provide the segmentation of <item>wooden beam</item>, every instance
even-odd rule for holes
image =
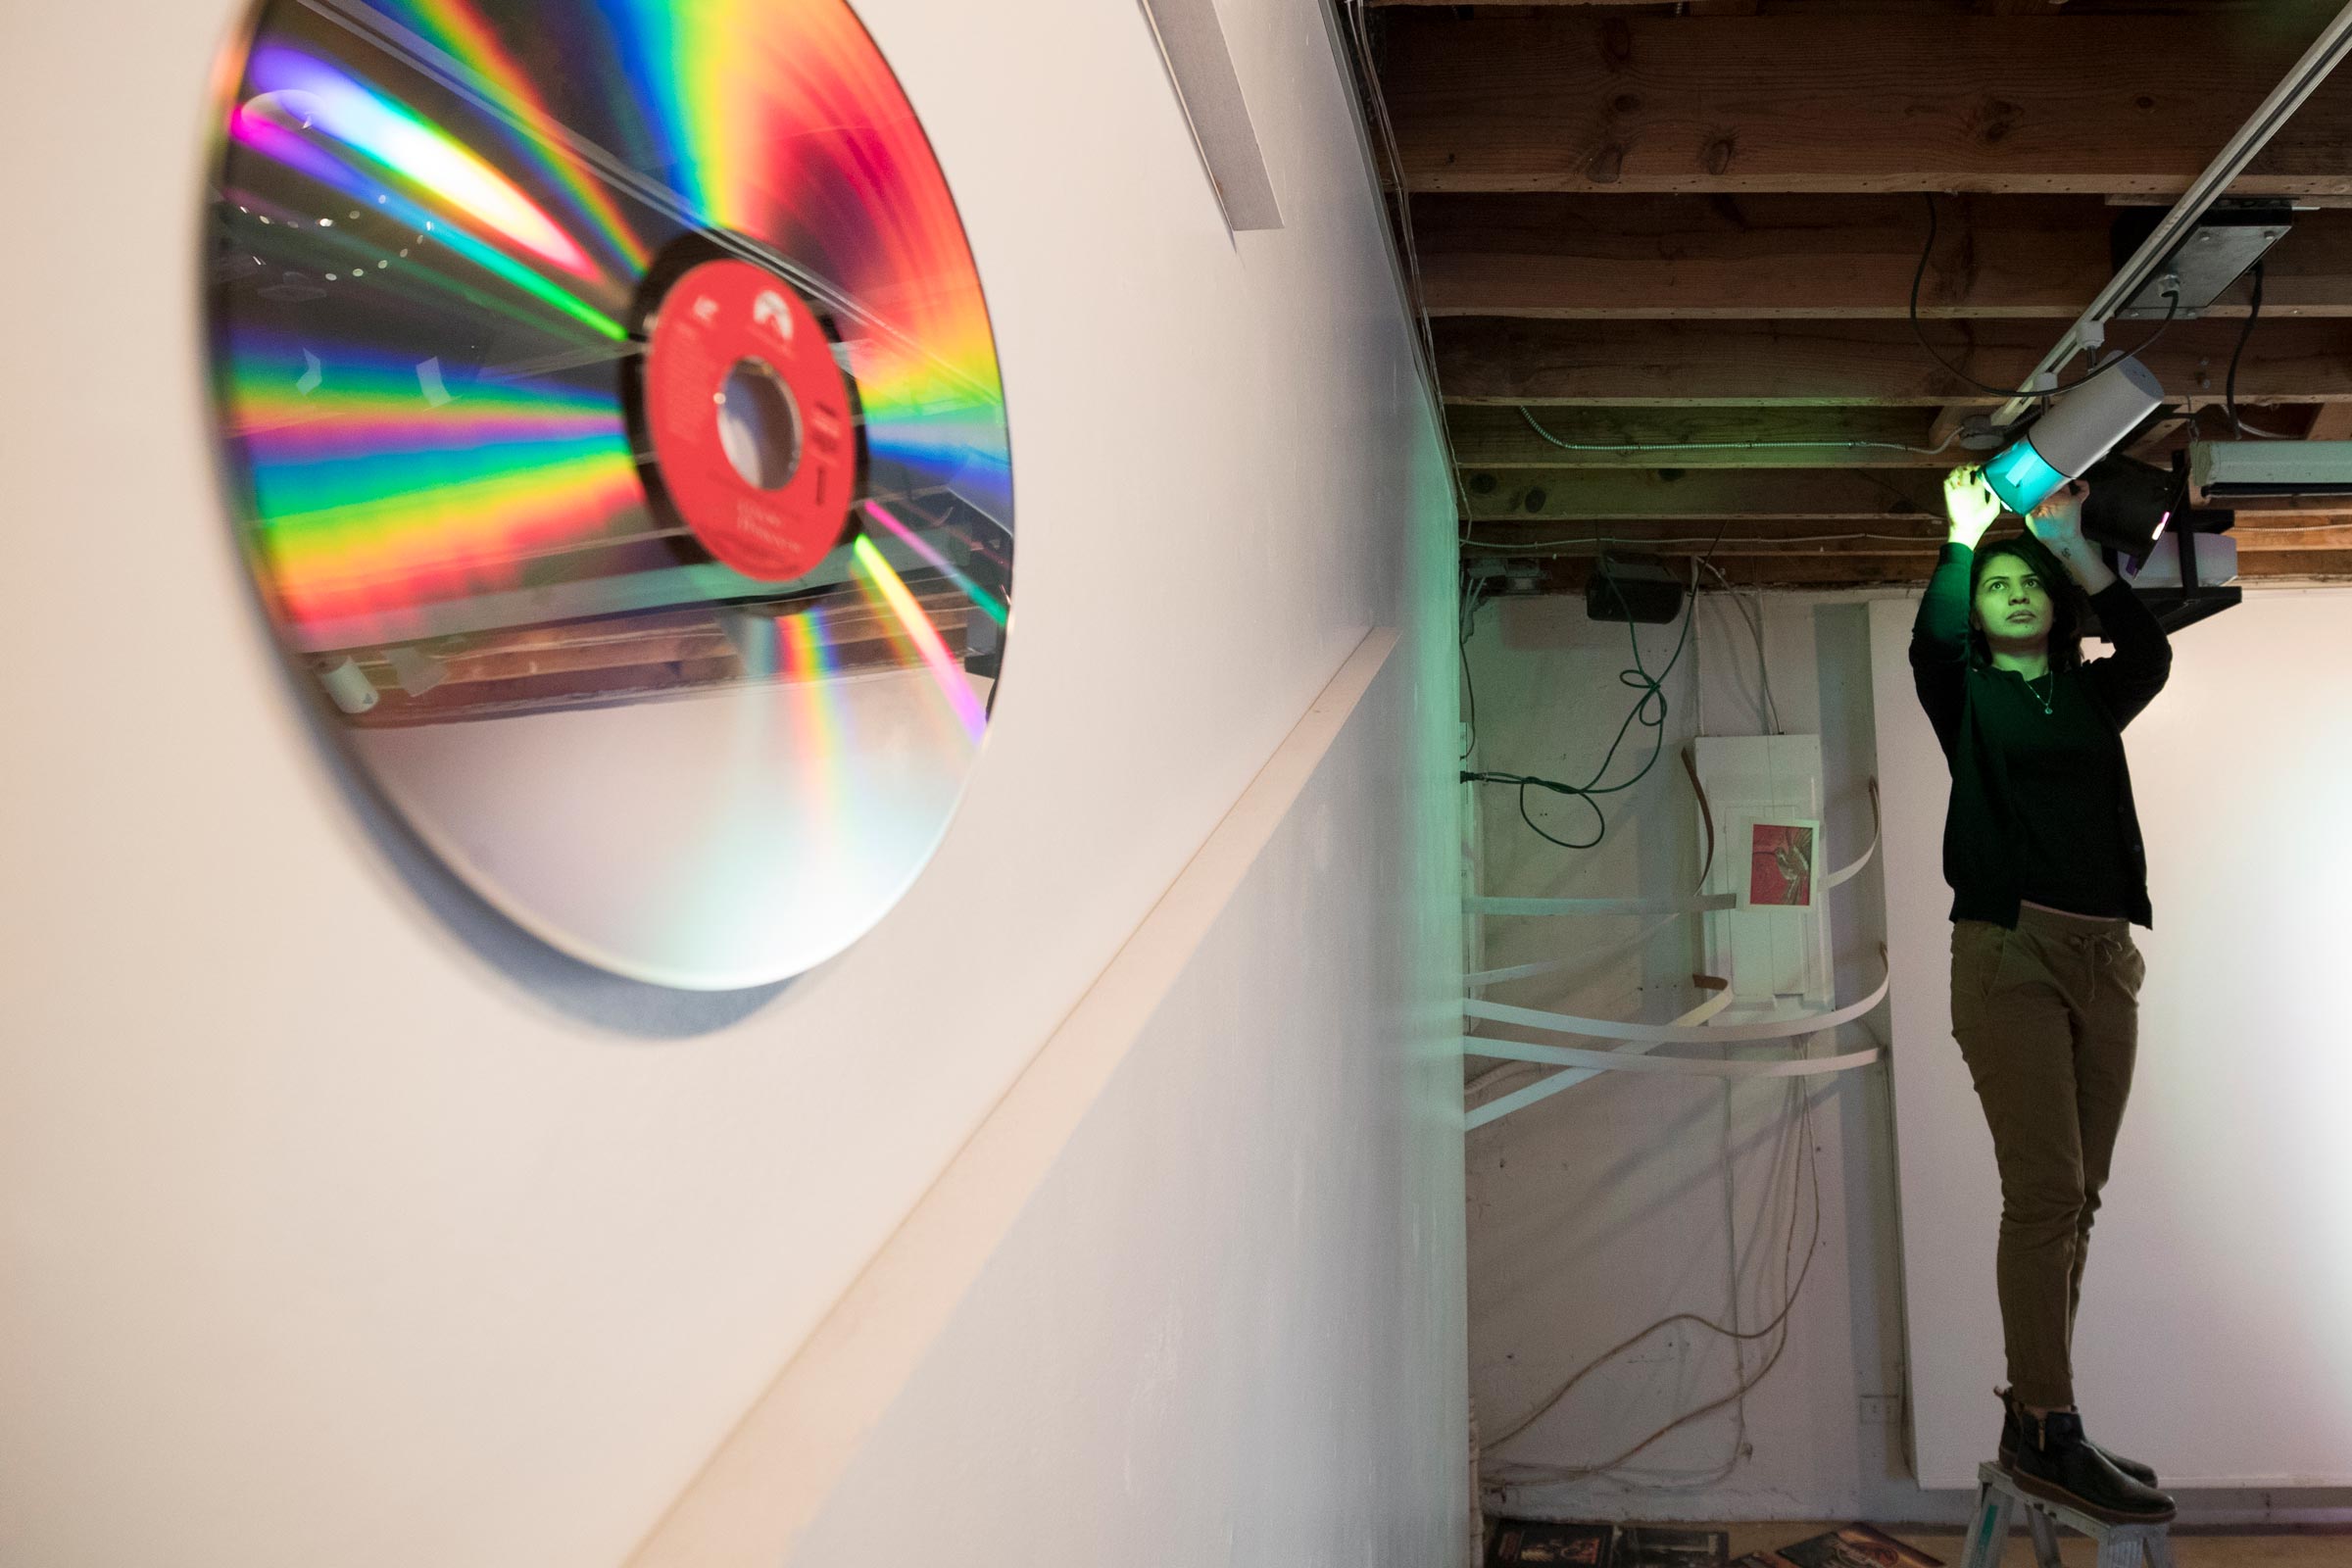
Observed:
[[[1945,538],[1942,524],[1886,522],[1874,526],[1855,520],[1705,521],[1672,520],[1560,522],[1535,527],[1483,522],[1474,524],[1464,555],[1521,556],[1591,553],[1604,547],[1651,553],[1704,554],[1717,561],[1734,557],[1820,558],[1863,555],[1923,556],[1931,562]]]
[[[2201,391],[2175,402],[2164,419],[2153,425],[2127,451],[2127,455],[2161,466],[2169,464],[2171,454],[2194,439],[2230,439],[2230,425],[2222,395]],[[2352,402],[2324,402],[2304,407],[2271,404],[2249,409],[2241,396],[2239,415],[2262,428],[2288,439],[2321,440],[2352,439]],[[2328,498],[2253,497],[2242,510],[2269,512],[2334,509]],[[2201,417],[2192,418],[2187,410],[2195,410]]]
[[[1446,410],[1455,454],[1470,485],[1484,473],[1497,485],[1518,480],[1518,470],[1681,469],[1720,470],[1932,468],[1939,471],[1983,457],[1921,428],[1920,410],[1865,407],[1543,408],[1538,421],[1559,439],[1593,450],[1564,451],[1538,436],[1516,409],[1455,404]],[[2130,454],[2161,467],[2187,437],[2186,419],[2177,417],[2153,429]],[[2314,405],[2318,411],[2341,411],[2341,425],[2323,423],[2306,432],[2305,439],[2352,439],[2352,403]],[[2309,422],[2309,413],[2290,408],[2263,407],[2257,422],[2290,432]],[[2264,498],[2249,511],[2311,510],[2299,499]],[[2183,401],[2219,406],[2218,395],[2201,393]],[[2224,428],[2217,413],[2203,422],[2208,435]],[[1752,444],[1794,440],[1796,447]],[[1714,443],[1697,447],[1668,443]]]
[[[1470,468],[1463,473],[1474,519],[1486,524],[1543,527],[1579,520],[1704,522],[1797,519],[1813,525],[1842,522],[1891,523],[1942,518],[1941,468],[1958,466],[1962,456],[1953,454],[1934,469],[1636,468],[1562,466],[1548,468]],[[2246,497],[2233,507],[2241,525],[2323,522],[2328,514],[2352,513],[2343,497]]]
[[[1541,522],[1483,520],[1473,523],[1467,552],[1510,555],[1597,549],[1604,544],[1638,549],[1709,547],[1712,555],[1822,555],[1936,553],[1947,531],[1941,517],[1874,519],[1837,518],[1638,518]],[[2231,532],[2241,557],[2340,552],[2352,560],[2352,514],[2240,517]]]
[[[2162,194],[2181,192],[2279,80],[2337,8],[2330,0],[2279,0],[2258,11],[2229,15],[2000,17],[1869,13],[1693,18],[1563,7],[1540,16],[1488,19],[1403,12],[1387,19],[1382,84],[1399,144],[1403,178],[1411,191],[1893,191],[1922,189]],[[2342,148],[2352,142],[2352,81],[2338,77],[2317,90],[2231,188],[2240,195],[2352,193]]]
[[[2238,574],[2241,580],[2290,577],[2335,579],[2352,578],[2352,552],[2322,550],[2240,551]]]
[[[2343,553],[2352,561],[2352,514],[2306,514],[2290,519],[2282,515],[2251,516],[2241,514],[2230,531],[2242,558],[2287,554]]]
[[[1605,6],[1623,10],[1644,5],[1683,16],[1751,16],[1760,14],[1761,0],[1515,0],[1510,9],[1532,11],[1549,7]],[[1967,4],[1953,5],[1947,0],[1946,10],[1971,10],[1985,15],[2055,14],[2070,0],[1967,0]],[[2154,10],[2199,5],[2215,9],[2244,9],[2261,0],[2150,0],[2145,9]],[[1458,8],[1461,0],[1367,0],[1374,7],[1438,6]],[[1935,0],[1908,0],[1917,11],[1932,10]]]
[[[1805,592],[1876,587],[1919,588],[1927,581],[1936,560],[1933,551],[1889,554],[1842,554],[1808,557],[1714,556],[1714,564],[1735,587]],[[2352,552],[2318,551],[2240,556],[2239,583],[2248,586],[2352,581]],[[1593,568],[1593,553],[1542,556],[1544,592],[1581,596]],[[1659,552],[1668,568],[1688,583],[1692,552]],[[1719,586],[1712,573],[1701,573],[1701,593],[1714,592]]]
[[[1417,197],[1411,205],[1423,301],[1430,314],[1563,318],[1905,318],[1928,229],[1927,201],[1920,195],[1539,194],[1445,193]],[[2115,270],[2109,237],[2116,211],[2091,197],[1965,195],[1937,199],[1936,244],[1919,290],[1923,318],[2002,318],[2072,321]],[[2265,317],[2352,316],[2352,210],[2303,214],[2266,260]],[[2242,318],[2250,290],[2240,281],[2202,314]]]
[[[1964,405],[1947,404],[1938,409],[1928,429],[1926,444],[1939,453],[1949,452],[1964,459],[1970,450],[1958,445],[1969,416],[1976,411]]]
[[[2324,405],[2317,410],[2304,439],[2316,441],[2333,441],[2352,440],[2352,403]]]
[[[1448,402],[1502,405],[1789,404],[1914,406],[1993,406],[2003,401],[1947,372],[1922,349],[1907,323],[1887,321],[1568,321],[1452,317],[1433,323],[1441,383]],[[2239,368],[2240,402],[2352,400],[2352,320],[2314,319],[2286,331],[2255,332]],[[1927,333],[1943,357],[1988,385],[2013,386],[2031,371],[2054,333],[2035,322],[1946,321]],[[2212,320],[2176,323],[2141,359],[2171,393],[2221,392],[2239,323]],[[2121,322],[2110,341],[2118,349],[2145,339],[2150,325]]]
[[[1560,466],[1656,468],[1669,464],[1686,468],[1950,467],[1961,460],[1957,447],[1941,455],[1910,450],[1922,446],[1927,420],[1917,409],[1858,407],[1743,408],[1606,407],[1549,408],[1541,411],[1540,423],[1551,436],[1582,450],[1566,451],[1543,437],[1515,408],[1453,405],[1446,413],[1455,459],[1464,470]]]
[[[1475,519],[1542,521],[1589,518],[1735,518],[1877,519],[1941,515],[1941,475],[1934,471],[1851,469],[1618,469],[1564,466],[1545,469],[1467,470],[1464,476]]]
[[[1485,11],[1511,10],[1532,12],[1550,7],[1604,6],[1624,10],[1644,6],[1686,17],[1761,15],[1762,0],[1514,0],[1510,7],[1483,6]],[[1953,12],[1971,11],[1985,15],[2057,15],[2071,0],[1941,0],[1941,9]],[[2209,11],[2247,11],[2265,0],[2132,0],[2132,11],[2160,12],[2197,9]],[[1418,6],[1459,8],[1462,0],[1367,0],[1374,7]],[[1938,9],[1937,0],[1893,0],[1919,13]],[[2088,9],[2076,0],[2079,12]]]

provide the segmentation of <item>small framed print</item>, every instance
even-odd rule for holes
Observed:
[[[1745,848],[1745,863],[1739,878],[1737,906],[1741,909],[1778,907],[1809,909],[1815,906],[1820,874],[1820,825],[1819,820],[1751,812],[1736,819],[1737,842]]]

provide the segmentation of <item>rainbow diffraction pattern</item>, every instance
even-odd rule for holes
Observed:
[[[930,140],[868,33],[841,0],[274,0],[224,66],[206,258],[213,408],[238,539],[274,630],[359,771],[455,870],[508,916],[570,955],[656,984],[717,990],[780,980],[835,954],[883,917],[937,847],[990,723],[1011,612],[1013,484],[995,340],[971,251]]]

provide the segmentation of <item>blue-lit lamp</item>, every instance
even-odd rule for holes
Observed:
[[[2136,359],[2124,359],[2064,395],[2029,430],[1983,466],[1984,477],[2006,510],[2023,516],[2070,478],[2082,475],[2144,419],[2162,401],[2161,383]]]

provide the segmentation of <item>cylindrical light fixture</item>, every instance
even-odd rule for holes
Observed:
[[[2030,429],[1984,466],[1984,476],[2006,510],[2024,515],[2069,478],[2083,474],[2162,402],[2162,385],[2137,359],[2124,359],[2066,394]]]

